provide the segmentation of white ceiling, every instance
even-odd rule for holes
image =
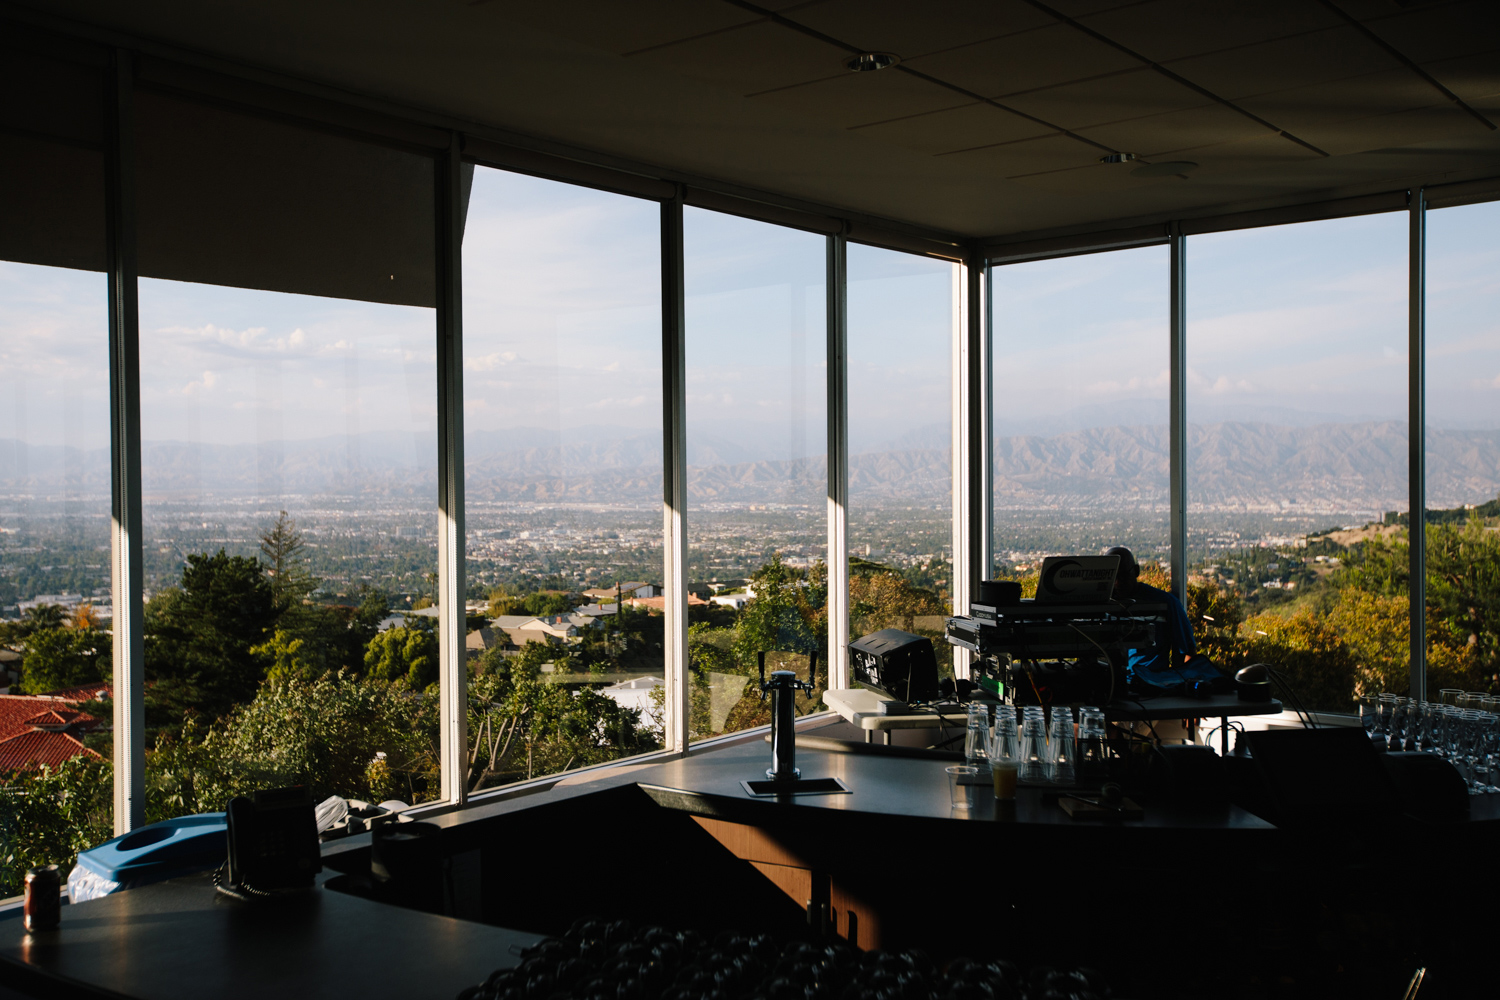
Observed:
[[[970,236],[992,236],[1186,216],[1500,174],[1500,3],[1403,0],[834,0],[735,2],[728,0],[200,0],[32,0],[27,6],[238,62],[663,168]],[[842,63],[858,49],[899,54],[897,68],[853,74]],[[1140,176],[1143,164],[1187,161],[1186,175]],[[1137,163],[1103,166],[1098,158],[1110,150],[1135,153]]]

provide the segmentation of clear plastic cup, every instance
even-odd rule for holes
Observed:
[[[1055,706],[1048,740],[1045,771],[1047,780],[1055,784],[1070,785],[1075,784],[1076,744],[1071,710],[1064,706]]]
[[[968,765],[954,765],[945,769],[949,781],[951,801],[953,808],[967,810],[972,808],[974,803],[974,786],[971,782],[977,777],[979,768]]]

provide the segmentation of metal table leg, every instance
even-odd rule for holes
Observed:
[[[1230,754],[1229,743],[1228,716],[1221,717],[1221,755],[1226,757]]]

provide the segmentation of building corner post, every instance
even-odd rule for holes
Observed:
[[[462,291],[461,254],[466,211],[463,181],[462,135],[453,131],[448,148],[437,157],[437,372],[439,525],[438,554],[440,686],[440,745],[442,800],[462,804],[468,793],[467,675],[466,652],[466,568],[465,564]]]

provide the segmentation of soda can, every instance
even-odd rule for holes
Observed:
[[[60,899],[61,887],[59,869],[56,864],[30,868],[26,873],[23,909],[25,930],[32,932],[56,929],[60,923]]]

